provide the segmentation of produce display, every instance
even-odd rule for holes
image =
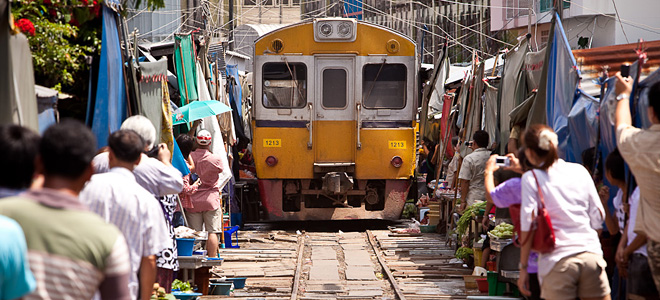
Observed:
[[[150,299],[153,300],[176,300],[176,299],[172,294],[168,294],[166,293],[164,288],[160,287],[158,283],[155,283],[153,287],[153,291],[152,295]]]
[[[498,225],[492,230],[488,233],[497,238],[510,238],[513,236],[513,232],[514,226],[510,224],[502,223]]]
[[[175,279],[172,284],[172,288],[173,290],[177,290],[183,292],[190,292],[192,293],[193,291],[189,282],[184,282],[177,279]]]
[[[458,248],[455,254],[455,256],[456,258],[465,260],[466,259],[470,256],[473,255],[473,250],[470,248],[465,247],[462,247]]]
[[[457,223],[457,232],[459,236],[463,236],[470,223],[471,217],[476,216],[480,209],[485,209],[487,202],[480,202],[474,204],[470,206],[465,210]]]

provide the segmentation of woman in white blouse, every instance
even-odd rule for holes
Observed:
[[[537,214],[539,197],[536,179],[543,195],[546,209],[550,217],[555,236],[555,247],[553,251],[539,256],[538,267],[538,275],[541,282],[541,297],[545,299],[610,299],[610,288],[605,270],[606,264],[603,258],[598,233],[602,228],[604,212],[598,193],[588,172],[582,165],[566,162],[558,158],[557,150],[558,140],[556,133],[548,126],[537,124],[529,127],[522,138],[526,156],[533,169],[522,176],[521,232],[520,241],[526,242],[521,248],[519,288],[524,295],[529,295],[528,284],[527,263],[533,238],[526,238],[530,233],[531,225]]]

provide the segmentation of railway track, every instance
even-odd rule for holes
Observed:
[[[305,299],[309,300],[340,299],[465,299],[467,295],[461,276],[471,272],[455,264],[448,264],[454,252],[445,248],[445,242],[441,235],[429,234],[419,237],[391,236],[388,230],[356,232],[299,232],[270,230],[266,231],[244,231],[239,233],[240,249],[221,249],[221,256],[224,260],[223,266],[213,269],[213,277],[247,277],[246,288],[234,291],[231,296],[205,296],[200,299]]]

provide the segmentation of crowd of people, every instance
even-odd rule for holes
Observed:
[[[119,130],[110,134],[106,146],[98,151],[95,135],[83,124],[74,120],[65,120],[47,129],[41,136],[24,127],[13,125],[0,125],[0,164],[13,171],[0,175],[0,277],[0,299],[151,299],[154,282],[169,291],[178,270],[177,250],[174,227],[183,224],[176,217],[184,211],[190,228],[209,231],[207,246],[209,256],[217,256],[218,240],[216,233],[221,231],[220,187],[218,177],[225,167],[219,155],[210,153],[211,136],[205,129],[180,135],[177,140],[192,172],[184,176],[171,163],[172,155],[167,145],[156,143],[156,131],[150,120],[142,116],[134,116],[125,120]]]
[[[505,218],[516,218],[513,224],[519,224],[520,234],[517,241],[521,244],[519,289],[528,299],[559,299],[566,298],[597,299],[660,299],[660,204],[660,100],[660,83],[650,87],[648,117],[652,124],[648,129],[635,128],[632,124],[629,95],[632,91],[632,80],[617,74],[615,123],[617,149],[611,152],[601,165],[607,182],[618,190],[613,198],[613,211],[609,210],[610,190],[600,177],[594,174],[593,153],[586,155],[584,165],[566,162],[558,157],[558,136],[550,127],[539,124],[524,128],[521,123],[514,125],[506,149],[509,166],[496,163],[499,156],[495,147],[489,147],[488,133],[477,130],[466,144],[472,151],[461,160],[460,153],[453,156],[448,164],[446,178],[452,181],[457,177],[460,181],[447,186],[459,188],[462,198],[458,213],[476,201],[488,201],[486,211]],[[551,251],[543,253],[535,252],[532,245],[537,237],[538,216],[546,211],[554,233],[554,246]],[[482,261],[484,268],[489,257],[489,238],[485,238]],[[500,215],[500,210],[519,205],[520,213],[513,214]],[[490,218],[483,217],[483,227],[492,230]],[[615,266],[608,268],[604,254],[613,252],[608,261]],[[610,246],[600,242],[614,240],[613,251],[608,251]],[[634,177],[631,181],[626,174],[626,164]],[[451,144],[458,153],[459,142],[452,140]]]

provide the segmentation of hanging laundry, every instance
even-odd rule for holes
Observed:
[[[8,26],[9,22],[6,17],[0,26],[0,70],[0,124],[9,123],[19,124],[35,131],[39,130],[37,106],[32,58],[27,38],[21,33],[12,35]],[[8,13],[10,8],[5,6]],[[4,11],[2,15],[7,17]]]
[[[93,116],[91,122],[92,126],[92,130],[97,139],[97,144],[99,148],[106,146],[109,134],[119,129],[122,122],[127,116],[127,101],[124,78],[122,57],[116,20],[117,13],[105,5],[102,5],[102,18],[103,20],[101,56],[100,57],[97,88]]]
[[[196,63],[193,40],[191,34],[183,35],[176,34],[175,37],[174,61],[181,100],[180,106],[187,104],[191,101],[198,100],[197,85]]]
[[[156,141],[161,141],[162,137],[163,123],[163,86],[162,82],[167,80],[167,59],[163,58],[156,62],[140,62],[139,67],[141,76],[138,78],[139,90],[140,114],[148,118],[152,123],[156,129]]]

